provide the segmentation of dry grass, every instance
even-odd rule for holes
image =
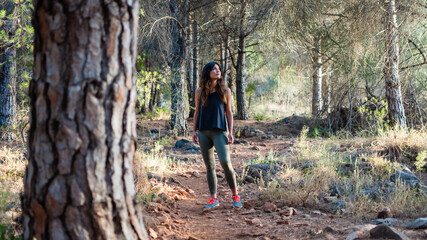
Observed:
[[[26,164],[26,160],[23,154],[25,148],[21,146],[9,146],[5,144],[0,149],[0,224],[6,227],[7,234],[17,235],[16,223],[14,225],[13,219],[19,216],[20,212],[20,194],[23,190],[23,180]]]
[[[156,151],[145,152],[141,150],[137,150],[136,154],[132,168],[133,168],[134,179],[135,183],[136,190],[139,195],[143,197],[152,194],[151,186],[148,182],[147,174],[150,173],[161,178],[170,176],[175,175],[179,168],[176,161],[166,156],[164,153]]]
[[[308,206],[321,208],[323,203],[319,197],[322,193],[328,195],[330,186],[334,185],[342,187],[343,196],[340,198],[348,203],[348,208],[346,212],[357,218],[374,217],[379,207],[388,206],[396,217],[407,217],[414,218],[424,216],[427,212],[427,197],[415,189],[410,189],[402,184],[396,183],[395,191],[382,198],[373,200],[364,194],[365,189],[379,184],[390,179],[391,175],[397,170],[402,170],[404,164],[415,160],[410,154],[417,156],[416,161],[422,161],[417,165],[424,164],[427,146],[427,132],[410,130],[408,132],[392,130],[377,137],[346,139],[333,138],[322,140],[307,139],[308,129],[304,127],[298,141],[292,150],[296,162],[291,165],[297,168],[287,167],[280,175],[286,184],[278,188],[274,183],[262,193],[262,197],[274,201],[283,201],[292,206]],[[357,168],[349,174],[341,174],[337,169],[340,164],[350,162],[350,163],[367,162],[373,167],[367,171]],[[400,158],[390,158],[390,153],[384,155],[384,150],[399,149]],[[312,167],[301,171],[300,165],[308,162],[312,163]],[[355,158],[349,156],[356,151],[363,152]],[[420,176],[424,176],[420,172],[416,172]]]

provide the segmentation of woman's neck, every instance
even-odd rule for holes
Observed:
[[[210,90],[209,88],[210,92],[210,93],[215,92],[215,91],[217,84],[217,80],[211,80],[210,85]]]

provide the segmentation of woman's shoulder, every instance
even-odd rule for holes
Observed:
[[[229,87],[225,86],[224,88],[225,92],[226,95],[231,94],[231,89]]]

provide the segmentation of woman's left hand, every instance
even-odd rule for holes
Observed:
[[[230,134],[229,132],[228,137],[228,144],[233,144],[234,140],[234,138],[231,132]]]

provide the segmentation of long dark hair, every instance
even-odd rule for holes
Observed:
[[[199,86],[201,89],[201,95],[202,105],[207,108],[207,100],[210,93],[210,73],[217,64],[222,74],[222,70],[221,67],[218,63],[214,62],[209,62],[203,67],[202,74]],[[225,94],[226,88],[221,73],[221,78],[217,80],[216,91],[218,94],[222,102],[227,103],[227,100]]]

